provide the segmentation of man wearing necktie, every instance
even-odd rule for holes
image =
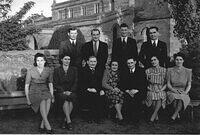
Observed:
[[[119,62],[120,71],[123,71],[126,67],[127,66],[126,63],[126,59],[129,57],[133,57],[137,58],[138,56],[138,51],[137,47],[136,40],[130,37],[128,37],[129,32],[128,29],[128,25],[124,23],[123,23],[120,25],[121,37],[117,38],[117,40],[115,41],[113,41],[112,50],[112,55],[111,57],[112,61],[116,61],[115,60]]]
[[[121,72],[120,77],[120,88],[124,93],[124,106],[123,104],[124,112],[124,118],[129,122],[138,122],[139,119],[141,115],[140,115],[142,111],[142,101],[145,100],[146,96],[146,85],[147,85],[146,81],[146,77],[144,69],[140,68],[141,67],[136,66],[137,61],[136,58],[132,57],[131,57],[127,59],[127,68]]]
[[[152,56],[156,55],[156,56],[160,57],[160,66],[164,67],[168,67],[168,60],[167,51],[167,47],[166,43],[162,41],[158,38],[160,34],[159,35],[158,28],[156,27],[150,27],[149,30],[149,34],[150,40],[146,42],[145,41],[142,45],[141,48],[139,55],[139,61],[140,61],[142,65],[140,65],[146,69],[152,66],[151,64],[151,60],[150,60]]]
[[[81,50],[83,43],[81,43],[81,42],[77,40],[77,37],[78,33],[76,28],[74,27],[73,27],[68,30],[68,39],[66,41],[62,41],[60,46],[59,49],[59,54],[60,58],[63,54],[68,54],[66,55],[70,56],[71,60],[71,65],[78,67],[80,70],[80,68],[82,65],[82,57]]]
[[[99,71],[101,69],[97,69],[97,67],[96,67],[98,62],[95,56],[91,56],[88,58],[87,65],[89,66],[85,66],[83,69],[82,75],[81,78],[81,86],[80,95],[82,107],[87,107],[85,108],[89,109],[89,113],[87,115],[89,119],[90,120],[94,120],[98,122],[103,116],[104,107],[105,102],[104,98],[105,98],[104,94],[105,94],[103,90],[102,89],[102,78]]]
[[[103,77],[103,74],[107,60],[108,56],[108,46],[104,41],[103,43],[100,39],[100,33],[99,29],[95,29],[97,28],[91,30],[91,34],[92,40],[84,44],[83,49],[82,47],[83,60],[86,61],[87,61],[90,56],[95,56],[97,59],[97,64],[96,68],[99,69],[100,69],[101,74]]]

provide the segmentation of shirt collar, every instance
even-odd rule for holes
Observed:
[[[129,37],[121,37],[121,39],[122,43],[124,38],[126,43],[127,43],[127,38]]]
[[[73,41],[76,45],[76,40],[69,39],[72,44]]]
[[[158,42],[158,39],[154,40],[151,40],[152,45],[155,41],[157,47]]]
[[[131,71],[129,72],[134,73],[135,72],[135,68],[129,70]]]

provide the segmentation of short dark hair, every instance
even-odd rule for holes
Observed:
[[[151,54],[150,60],[152,57],[156,57],[159,61],[160,63],[160,59],[161,59],[159,55],[153,54],[152,56]]]
[[[59,62],[62,66],[63,62],[62,64],[62,59],[66,56],[70,57],[70,61],[71,61],[71,56],[65,53],[64,53],[60,55],[59,58]],[[70,62],[70,63],[71,63],[72,62]]]
[[[157,32],[159,29],[157,26],[151,26],[149,29],[150,32],[150,29],[156,29]]]
[[[93,32],[94,31],[98,31],[100,35],[100,30],[96,28],[95,28],[91,30],[91,36]]]
[[[112,62],[117,62],[118,64],[120,63],[116,60],[111,60],[109,64],[108,64],[110,68],[112,64]],[[118,68],[119,68],[119,67],[118,66]]]
[[[36,53],[34,57],[34,61],[33,65],[36,67],[37,66],[37,62],[36,62],[38,57],[40,57],[44,58],[45,62],[45,65],[43,66],[47,66],[47,61],[45,55],[41,53]]]
[[[174,54],[173,59],[174,57],[174,61],[177,57],[182,57],[184,61],[185,59],[185,54],[181,52],[177,52],[179,53]]]
[[[91,58],[95,58],[97,61],[97,57],[92,55],[93,56],[89,56],[88,58],[88,62]]]
[[[129,28],[127,27],[129,26],[125,23],[122,23],[120,26],[120,28],[125,27]]]
[[[70,31],[77,30],[77,28],[75,27],[71,27],[68,29],[68,33],[70,33]]]
[[[128,59],[134,59],[132,60],[137,61],[137,58],[133,56],[129,56],[131,57],[127,57],[126,61],[130,60]]]

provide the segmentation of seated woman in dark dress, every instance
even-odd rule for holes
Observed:
[[[62,65],[54,70],[54,74],[53,79],[54,87],[56,90],[58,94],[58,98],[61,102],[63,105],[63,110],[65,114],[64,124],[63,122],[62,127],[63,128],[67,128],[68,130],[72,130],[71,120],[70,116],[73,109],[73,102],[74,102],[76,98],[77,82],[77,71],[76,67],[70,66],[70,57],[67,55],[63,55],[61,58]]]
[[[102,82],[102,86],[105,90],[106,97],[108,98],[110,104],[110,108],[114,106],[116,110],[117,114],[116,112],[116,117],[119,121],[123,120],[123,117],[121,112],[123,101],[123,92],[119,89],[118,85],[119,83],[119,79],[120,81],[119,76],[118,63],[117,61],[113,61],[112,60],[110,69],[106,69],[104,73]]]

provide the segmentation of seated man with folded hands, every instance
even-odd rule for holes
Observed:
[[[124,109],[123,109],[125,120],[129,121],[130,122],[138,122],[142,109],[142,102],[146,97],[146,82],[145,71],[142,69],[136,66],[137,61],[136,58],[131,57],[127,59],[127,66],[128,68],[126,70],[122,71],[121,75],[120,84],[121,90],[123,90],[125,94],[124,95]]]
[[[80,91],[81,97],[81,105],[82,103],[84,107],[85,105],[89,110],[88,114],[87,115],[89,119],[90,122],[93,121],[99,122],[100,120],[103,116],[104,108],[103,110],[104,105],[105,101],[104,103],[105,94],[103,90],[102,89],[102,77],[101,72],[96,69],[97,61],[96,57],[94,56],[90,56],[87,62],[88,66],[84,67],[81,77],[81,93]]]

